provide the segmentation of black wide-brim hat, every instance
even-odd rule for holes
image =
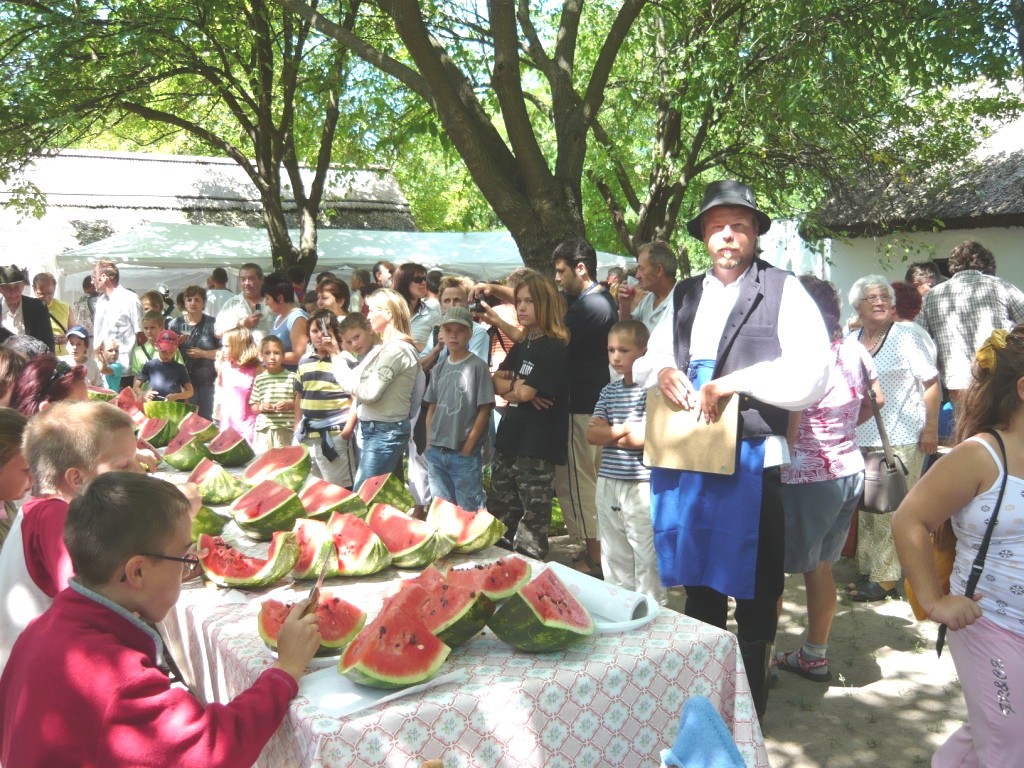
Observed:
[[[0,285],[5,285],[26,282],[26,272],[14,265],[8,266],[0,266]]]
[[[688,232],[696,239],[703,240],[703,234],[701,226],[701,218],[709,209],[720,206],[735,206],[748,208],[754,212],[758,222],[759,234],[763,234],[771,228],[771,218],[758,209],[753,191],[750,187],[735,180],[723,180],[710,183],[705,190],[702,207],[696,217],[690,220],[687,225]]]

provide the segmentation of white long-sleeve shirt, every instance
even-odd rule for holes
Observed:
[[[795,276],[788,276],[784,282],[778,322],[778,339],[782,350],[779,357],[730,373],[730,380],[736,383],[736,390],[767,404],[793,411],[800,410],[818,401],[825,394],[831,361],[829,340],[819,309]],[[749,269],[734,282],[725,285],[709,271],[704,278],[703,292],[693,323],[690,339],[690,360],[715,360],[727,319],[735,304],[744,281],[750,279]],[[674,331],[675,319],[673,311],[666,311],[651,334],[646,354],[634,363],[633,377],[648,387],[657,386],[657,374],[665,368],[676,368]],[[788,450],[784,437],[772,436],[766,443],[765,467],[788,462]]]

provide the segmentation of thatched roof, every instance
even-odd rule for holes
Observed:
[[[117,211],[148,211],[150,219],[161,220],[161,213],[175,213],[196,224],[260,226],[261,203],[256,188],[238,164],[227,158],[71,150],[38,159],[27,169],[23,177],[45,195],[48,209],[74,209],[81,212],[92,211],[90,218]],[[384,169],[338,169],[330,171],[322,208],[321,227],[408,231],[415,229],[408,203],[393,176]],[[296,210],[286,188],[284,206],[287,213]],[[312,171],[302,171],[307,191],[312,178]],[[11,196],[0,184],[0,204]]]
[[[882,235],[895,231],[901,232],[1024,226],[1024,126],[1016,122],[1013,132],[1000,131],[971,157],[954,167],[937,169],[926,177],[917,179],[875,178],[856,182],[822,205],[810,218],[831,232],[851,236]]]

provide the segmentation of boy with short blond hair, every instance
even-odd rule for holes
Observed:
[[[182,581],[198,563],[192,544],[187,499],[169,483],[155,478],[115,471],[93,480],[72,502],[66,516],[66,542],[76,576],[15,645],[0,683],[0,761],[9,766],[112,768],[147,765],[223,767],[252,765],[287,713],[289,700],[299,691],[297,682],[320,643],[315,613],[305,616],[306,601],[300,601],[287,617],[279,637],[277,662],[264,670],[249,689],[229,703],[204,706],[188,691],[171,685],[163,664],[163,642],[151,625],[161,622],[179,598]]]
[[[50,405],[30,421],[25,431],[23,450],[33,478],[33,496],[22,506],[0,555],[0,594],[5,596],[0,609],[0,672],[7,660],[14,642],[30,621],[42,614],[58,592],[67,586],[74,571],[64,543],[63,532],[69,502],[96,476],[114,470],[141,471],[136,456],[137,445],[132,421],[128,414],[105,402],[66,402]]]
[[[256,414],[253,448],[258,455],[272,448],[291,445],[294,438],[294,390],[297,380],[296,373],[284,368],[284,345],[280,338],[268,334],[260,343],[260,352],[265,371],[255,377],[249,401],[252,411]]]
[[[667,596],[658,571],[650,509],[649,469],[642,464],[646,421],[646,389],[634,381],[632,373],[633,363],[646,352],[649,332],[641,321],[625,320],[614,324],[608,334],[608,363],[622,378],[607,385],[601,391],[587,430],[587,441],[602,448],[596,493],[602,567],[605,582],[649,595],[664,604]]]

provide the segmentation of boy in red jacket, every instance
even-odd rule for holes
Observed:
[[[304,616],[305,600],[296,605],[281,628],[277,662],[261,674],[250,688],[227,705],[213,704],[204,707],[189,691],[171,687],[162,663],[162,640],[150,625],[161,621],[177,601],[183,580],[199,565],[190,537],[189,501],[172,484],[144,475],[112,471],[97,478],[70,504],[64,533],[75,575],[69,587],[58,594],[50,608],[26,629],[15,644],[0,683],[0,761],[5,766],[117,768],[121,766],[165,766],[188,767],[251,766],[284,717],[304,669],[318,647],[320,638],[315,615]]]

